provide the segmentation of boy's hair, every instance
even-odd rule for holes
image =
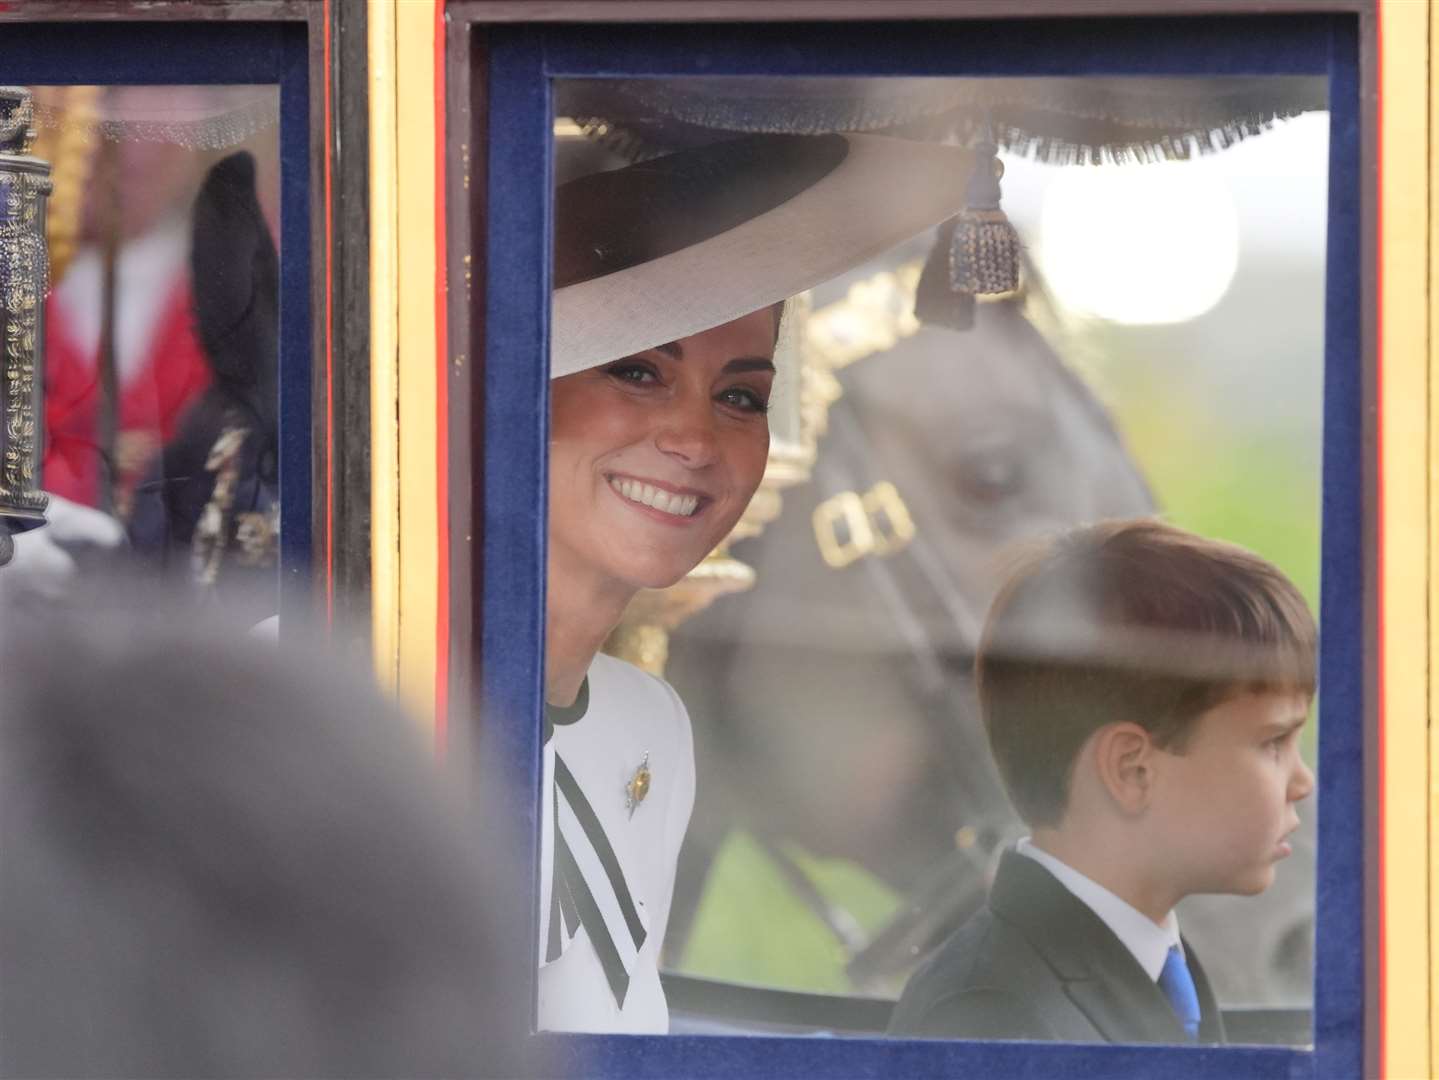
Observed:
[[[1073,530],[1027,553],[999,591],[991,607],[976,658],[977,691],[991,750],[1017,812],[1031,826],[1058,826],[1066,808],[1074,763],[1083,744],[1097,729],[1114,722],[1132,722],[1147,730],[1159,746],[1180,751],[1197,716],[1245,691],[1315,693],[1316,622],[1297,588],[1273,565],[1241,547],[1195,535],[1153,519],[1107,521]]]

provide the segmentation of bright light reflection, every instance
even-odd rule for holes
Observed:
[[[1071,310],[1124,324],[1162,324],[1188,321],[1211,309],[1225,293],[1236,271],[1239,244],[1237,215],[1227,180],[1212,172],[1181,163],[1116,166],[1066,167],[1047,188],[1042,205],[1039,262],[1059,301]]]

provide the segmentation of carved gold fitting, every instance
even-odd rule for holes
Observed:
[[[48,253],[44,228],[47,199],[52,189],[49,164],[24,153],[33,139],[33,105],[26,89],[0,86],[0,327],[4,330],[0,340],[0,533],[16,533],[44,524],[48,498],[39,488],[42,442],[44,302],[47,287]],[[0,555],[8,554],[8,543]]]

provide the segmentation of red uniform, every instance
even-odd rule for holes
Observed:
[[[134,256],[122,252],[117,279],[116,353],[119,390],[114,491],[128,493],[160,447],[171,437],[187,405],[208,385],[211,376],[193,329],[193,309],[182,235],[178,243],[169,237],[138,240]],[[79,280],[67,281],[46,300],[44,489],[88,506],[99,504],[101,459],[98,430],[101,386],[98,371],[98,277],[91,252],[87,265],[71,269]],[[158,284],[159,293],[144,295]]]

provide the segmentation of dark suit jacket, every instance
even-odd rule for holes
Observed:
[[[899,1001],[890,1026],[890,1034],[931,1037],[1133,1043],[1184,1043],[1189,1040],[1162,991],[1100,918],[1036,861],[1011,851],[1004,853],[986,907],[971,918],[913,975]],[[1200,1043],[1225,1041],[1218,1006],[1202,967],[1186,943],[1185,952],[1201,1005]]]

